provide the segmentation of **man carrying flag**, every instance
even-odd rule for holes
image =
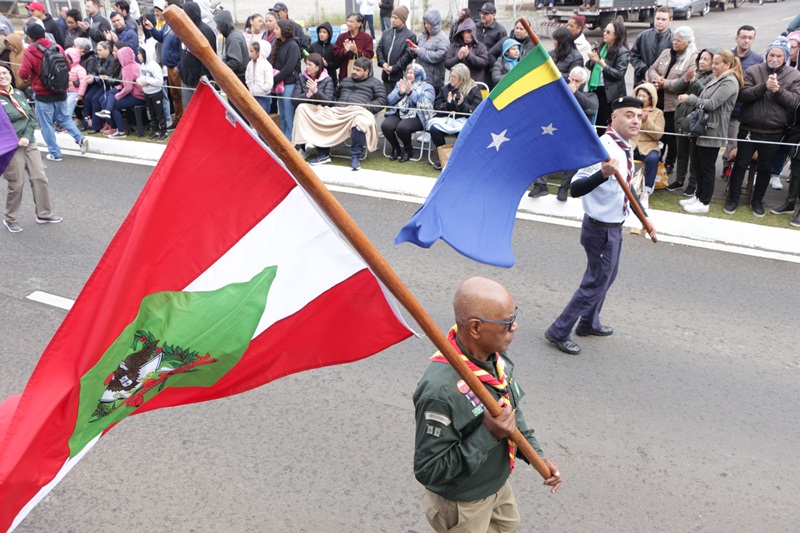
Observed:
[[[507,289],[495,281],[481,277],[472,277],[460,283],[454,299],[455,325],[450,331],[448,340],[502,409],[495,418],[440,353],[434,355],[415,392],[416,430],[414,464],[415,477],[425,486],[422,501],[427,519],[436,532],[516,531],[520,522],[516,501],[508,480],[517,457],[527,462],[529,458],[519,453],[510,436],[516,426],[538,454],[542,454],[533,429],[528,428],[519,406],[524,393],[513,377],[513,364],[505,353],[519,328],[516,319],[518,310]],[[542,458],[552,474],[545,482],[555,493],[562,482],[558,467],[552,460]]]
[[[580,170],[572,181],[571,190],[572,197],[581,197],[585,213],[581,233],[581,243],[587,254],[587,267],[580,286],[565,309],[545,333],[545,337],[561,351],[570,355],[579,355],[581,347],[571,339],[571,332],[577,321],[576,334],[580,336],[609,336],[613,334],[613,328],[601,324],[599,316],[606,295],[617,274],[622,241],[622,225],[627,217],[630,209],[628,198],[614,175],[618,169],[630,185],[633,173],[633,150],[629,141],[639,132],[642,121],[642,101],[626,95],[612,102],[612,123],[601,139],[611,158],[597,165]],[[650,226],[650,237],[655,239],[657,232]]]
[[[555,172],[573,170],[594,164],[608,157],[607,153],[546,50],[539,42],[501,81],[475,111],[459,135],[448,163],[424,204],[400,231],[394,242],[409,241],[428,248],[440,237],[461,253],[475,260],[508,268],[514,264],[511,239],[517,207],[526,190],[537,177]]]

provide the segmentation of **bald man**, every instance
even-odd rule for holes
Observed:
[[[425,486],[422,501],[428,521],[436,532],[514,532],[519,527],[520,519],[515,498],[508,480],[515,459],[529,460],[509,447],[509,438],[516,426],[540,456],[542,452],[532,430],[528,428],[518,404],[524,393],[513,377],[513,362],[505,355],[518,327],[516,320],[518,310],[508,290],[498,282],[482,277],[471,277],[461,283],[454,298],[456,325],[449,331],[448,340],[503,408],[499,417],[493,417],[443,357],[437,353],[419,383],[414,398],[416,421],[414,468],[417,480]],[[552,461],[544,458],[554,476],[544,482],[556,492],[561,482],[558,466]]]

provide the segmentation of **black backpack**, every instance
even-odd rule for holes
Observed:
[[[42,65],[39,78],[44,87],[49,91],[55,93],[63,93],[67,91],[69,80],[69,67],[65,55],[61,52],[56,44],[52,44],[49,49],[44,48],[38,41],[35,45],[43,54]]]

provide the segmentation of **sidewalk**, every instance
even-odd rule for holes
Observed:
[[[660,241],[699,246],[800,263],[800,231],[788,228],[767,227],[743,222],[655,210],[649,210],[649,215],[658,232]],[[394,195],[398,199],[421,204],[427,196],[434,183],[434,179],[363,169],[355,173],[347,166],[326,165],[313,168],[326,185]],[[551,194],[545,197],[533,199],[525,196],[521,199],[517,217],[521,218],[578,227],[584,214],[580,202],[572,199],[565,203],[557,201],[555,195]],[[101,138],[92,136],[90,140],[90,151],[85,157],[117,157],[155,164],[165,149],[165,144]],[[73,140],[67,134],[57,134],[59,144],[65,151],[65,155],[81,157]],[[639,228],[638,220],[631,216],[625,227]],[[39,130],[36,130],[37,140],[46,152]]]

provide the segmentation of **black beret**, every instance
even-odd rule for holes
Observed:
[[[643,109],[643,102],[640,100],[631,96],[626,96],[615,99],[611,103],[612,111],[622,108],[634,107],[639,109]]]

